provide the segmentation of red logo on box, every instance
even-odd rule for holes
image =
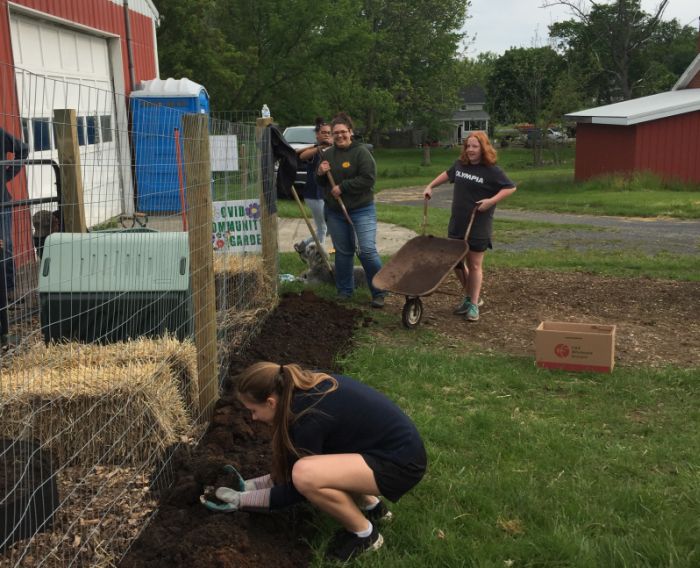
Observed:
[[[570,354],[570,349],[568,345],[566,344],[557,344],[554,349],[554,354],[560,358],[567,358]]]

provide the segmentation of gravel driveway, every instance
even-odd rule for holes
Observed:
[[[553,224],[552,230],[538,232],[535,239],[529,234],[508,243],[497,243],[498,249],[516,251],[535,248],[542,249],[563,247],[581,251],[603,248],[613,250],[623,249],[648,254],[664,252],[692,255],[700,255],[700,221],[647,218],[610,217],[524,211],[499,207],[495,218],[503,219]],[[423,187],[382,190],[375,198],[378,203],[423,206],[422,193]],[[451,209],[452,185],[445,184],[434,189],[430,206],[446,209]],[[570,227],[558,229],[555,225],[581,225],[581,230]]]

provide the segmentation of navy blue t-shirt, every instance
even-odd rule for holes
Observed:
[[[451,217],[448,228],[448,234],[449,238],[464,239],[471,214],[478,201],[490,198],[497,194],[501,189],[515,187],[515,185],[498,166],[488,166],[481,164],[474,165],[470,164],[463,165],[458,159],[447,172],[449,181],[454,183]],[[496,205],[486,211],[477,213],[469,237],[477,239],[491,239],[493,219]]]
[[[408,416],[384,394],[352,378],[340,375],[333,375],[338,381],[338,390],[322,395],[331,385],[330,381],[324,381],[309,391],[299,391],[294,394],[292,409],[299,417],[290,427],[290,436],[296,448],[304,455],[355,453],[370,455],[403,466],[410,464],[425,465],[425,450],[419,432]],[[272,487],[270,508],[275,509],[301,501],[303,497],[289,484]]]

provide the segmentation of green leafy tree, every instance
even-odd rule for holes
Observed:
[[[568,60],[580,69],[580,74],[587,77],[586,90],[594,93],[600,104],[622,100],[646,94],[669,82],[671,70],[664,72],[659,67],[665,64],[654,58],[655,45],[668,43],[678,32],[678,26],[667,26],[661,19],[669,0],[661,0],[652,15],[643,11],[639,0],[617,0],[611,3],[557,0],[545,2],[544,6],[562,5],[569,8],[575,19],[553,24],[549,27],[550,35],[566,53]]]
[[[256,109],[266,102],[279,123],[310,122],[319,114],[328,117],[341,110],[348,111],[367,135],[392,126],[433,122],[452,111],[460,85],[455,80],[455,64],[469,0],[336,0],[320,3],[313,0],[155,0],[164,18],[159,33],[162,74],[174,76],[185,75],[205,85],[212,96],[212,107],[219,110]]]
[[[240,88],[245,80],[244,66],[242,68],[243,55],[234,45],[228,42],[221,30],[217,28],[216,13],[216,0],[159,0],[157,5],[161,18],[161,23],[157,31],[157,36],[161,76],[181,78],[186,77],[206,87],[213,103],[228,99],[230,91]]]
[[[505,52],[496,62],[487,84],[487,96],[492,117],[501,123],[528,122],[535,124],[541,121],[545,109],[564,68],[564,59],[549,47],[539,47],[537,48],[512,48]]]

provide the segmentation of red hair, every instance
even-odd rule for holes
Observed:
[[[469,162],[466,151],[467,143],[470,137],[476,138],[481,148],[481,164],[488,166],[492,166],[496,164],[497,158],[497,153],[491,144],[486,133],[483,131],[471,131],[464,140],[459,160],[463,165],[469,164]]]

